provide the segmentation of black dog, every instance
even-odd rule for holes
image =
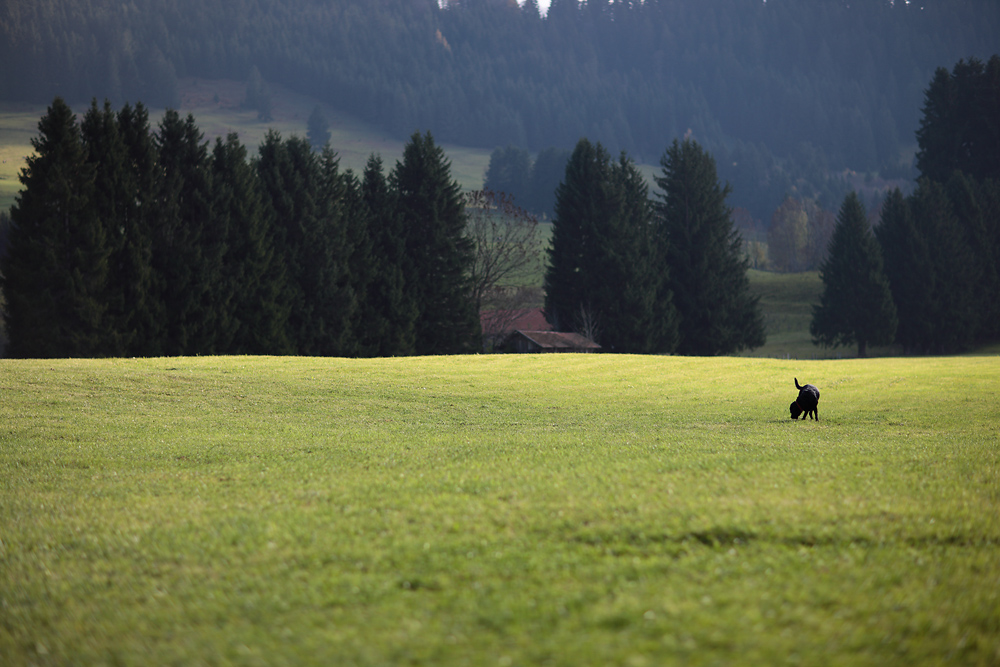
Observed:
[[[818,403],[820,395],[818,388],[810,384],[800,386],[795,377],[795,385],[799,392],[798,398],[790,404],[791,419],[797,419],[801,414],[803,420],[811,414],[814,419],[818,421]]]

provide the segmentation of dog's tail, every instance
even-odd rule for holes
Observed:
[[[797,389],[802,390],[803,388],[804,387],[800,386],[797,380],[797,378],[794,378],[795,385]]]

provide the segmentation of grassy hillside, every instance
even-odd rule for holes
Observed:
[[[996,443],[1000,365],[996,357],[803,362],[596,355],[555,355],[371,360],[280,358],[0,361],[0,655],[4,664],[548,664],[557,665],[842,664],[995,664],[1000,657],[1000,451]],[[788,420],[793,377],[819,385],[820,422]]]
[[[25,159],[32,151],[30,140],[37,135],[37,127],[39,119],[45,112],[44,108],[31,105],[0,103],[0,210],[7,211],[14,202],[15,195],[22,188],[17,176],[25,164]]]

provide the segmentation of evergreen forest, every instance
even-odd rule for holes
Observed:
[[[1000,5],[992,0],[554,0],[544,17],[534,0],[288,0],[66,0],[62,2],[0,2],[0,100],[49,102],[56,94],[70,100],[110,99],[115,105],[141,100],[152,107],[176,107],[178,77],[231,78],[255,84],[277,82],[371,121],[401,139],[428,129],[439,141],[477,147],[519,147],[536,154],[549,147],[568,152],[584,136],[616,153],[624,149],[639,163],[653,163],[674,139],[688,135],[716,156],[719,175],[733,186],[732,203],[765,222],[787,195],[819,199],[826,209],[835,208],[846,187],[839,176],[848,170],[909,178],[922,93],[937,67],[973,57],[983,60],[1000,50]]]
[[[465,234],[464,198],[443,151],[429,133],[412,135],[400,160],[387,175],[378,156],[372,155],[362,175],[343,170],[329,145],[317,153],[305,139],[269,133],[252,160],[235,133],[208,143],[192,117],[168,110],[154,129],[142,103],[115,109],[93,103],[80,122],[62,98],[56,98],[43,117],[21,180],[24,187],[12,209],[0,272],[10,356],[33,358],[229,354],[295,354],[313,356],[385,356],[474,352],[480,345],[478,311],[469,296],[473,243]]]
[[[865,356],[867,345],[896,343],[908,354],[959,352],[981,344],[1000,342],[1000,307],[993,295],[1000,293],[1000,56],[994,54],[988,61],[960,60],[950,71],[939,67],[926,91],[918,137],[917,163],[920,173],[915,192],[906,197],[897,187],[881,201],[874,230],[860,201],[853,192],[844,199],[820,273],[825,288],[819,305],[815,306],[811,330],[815,343],[827,346],[858,344],[858,356]]]

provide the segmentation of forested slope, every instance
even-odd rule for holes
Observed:
[[[278,82],[375,122],[402,138],[417,130],[432,130],[437,140],[473,146],[571,147],[582,136],[628,152],[639,161],[655,162],[672,139],[689,132],[718,156],[721,175],[734,184],[734,193],[786,188],[800,178],[807,197],[820,187],[825,174],[847,170],[900,172],[900,155],[913,143],[924,92],[936,68],[970,57],[985,59],[1000,50],[1000,4],[992,0],[924,0],[918,3],[883,0],[671,0],[555,1],[544,18],[533,1],[520,7],[508,0],[457,0],[442,9],[435,0],[74,0],[27,3],[5,0],[0,6],[0,99],[48,102],[56,93],[70,99],[110,98],[114,103],[139,100],[151,105],[175,105],[177,76],[246,78],[255,66],[266,81]]]

